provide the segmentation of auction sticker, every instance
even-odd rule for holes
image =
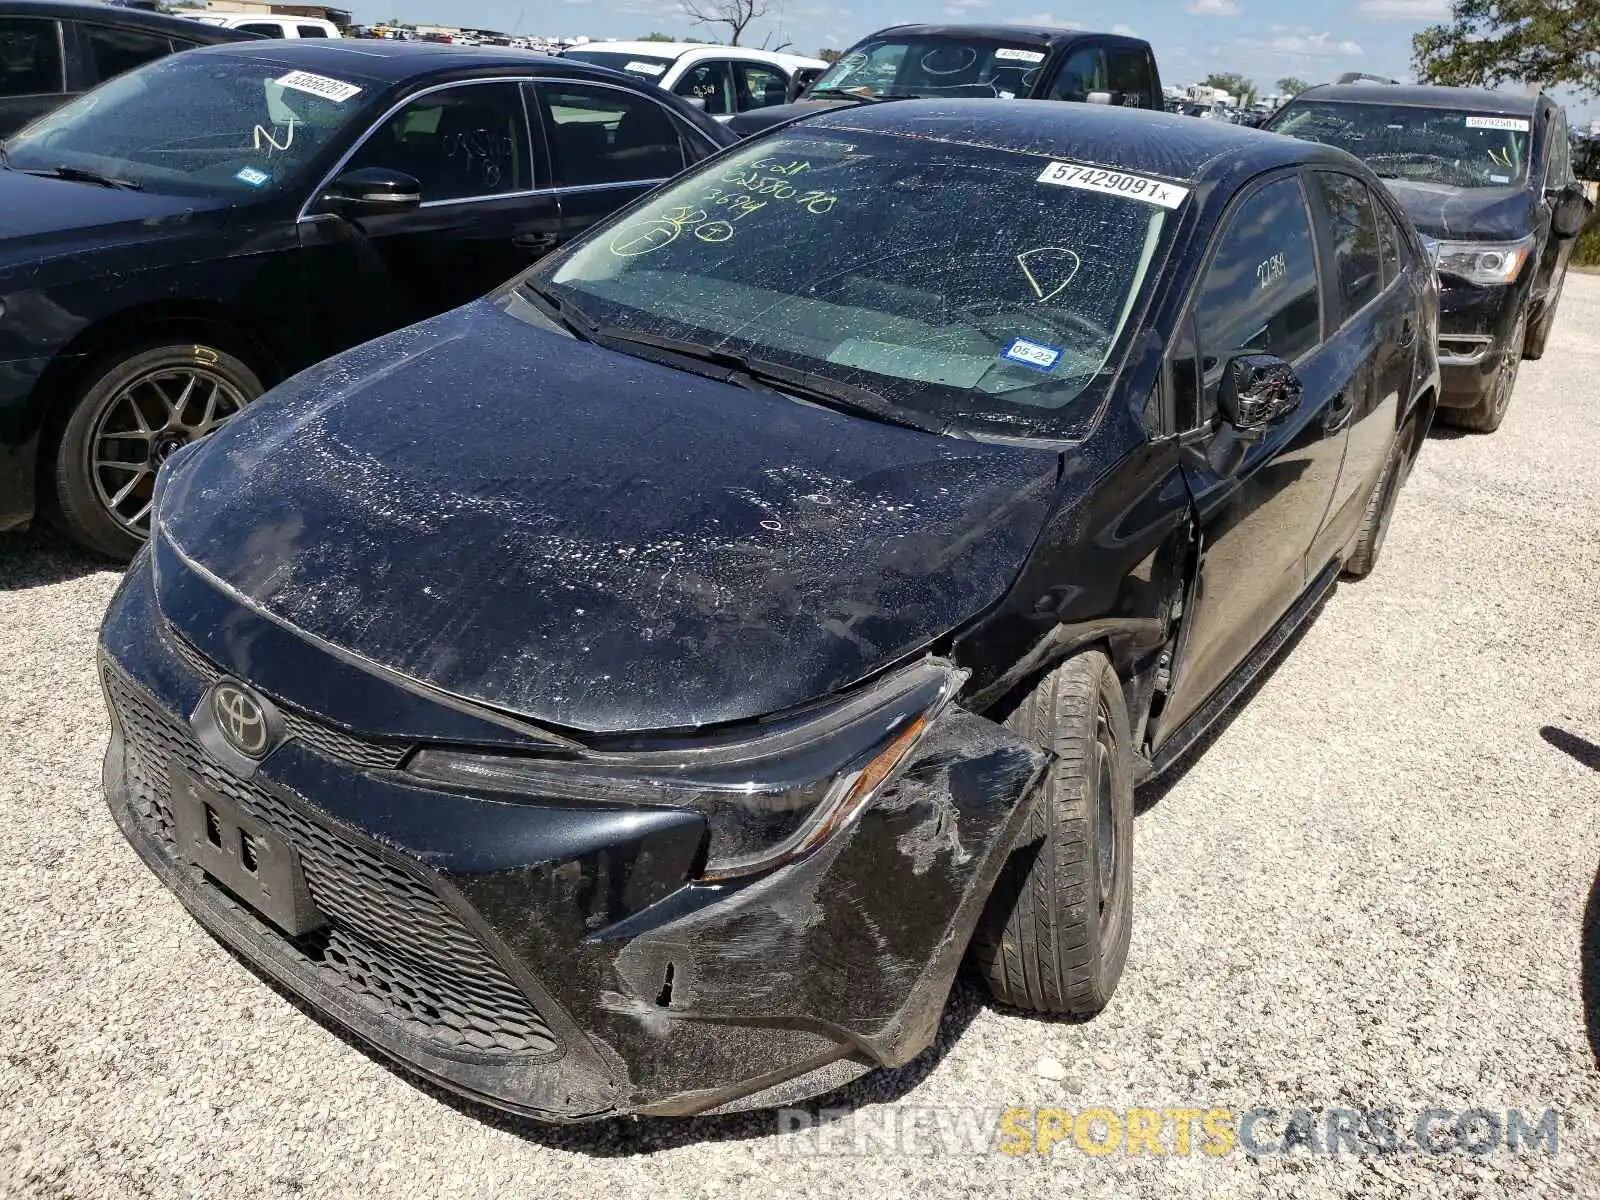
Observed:
[[[666,68],[659,64],[640,61],[629,61],[624,68],[628,72],[638,73],[654,77],[663,74]]]
[[[1528,133],[1532,129],[1530,120],[1523,118],[1480,116],[1467,116],[1465,122],[1467,128]]]
[[[343,81],[303,71],[294,71],[276,80],[279,86],[305,92],[341,105],[362,92],[363,88]]]
[[[1038,182],[1136,199],[1168,209],[1177,209],[1190,193],[1188,188],[1157,179],[1069,162],[1051,162],[1038,177]]]
[[[1002,61],[1015,61],[1033,64],[1041,63],[1046,58],[1045,53],[1007,47],[995,50],[994,59]]]
[[[1052,371],[1061,359],[1063,351],[1058,348],[1020,338],[1015,338],[1003,351],[1001,358],[1040,371],[1047,372]]]

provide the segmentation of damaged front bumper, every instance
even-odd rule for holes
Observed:
[[[707,827],[699,813],[679,807],[528,801],[444,789],[403,769],[416,744],[339,726],[279,694],[286,736],[257,769],[240,773],[202,745],[193,719],[227,673],[170,630],[157,607],[147,555],[130,574],[105,621],[101,670],[114,725],[104,773],[108,802],[128,841],[207,929],[269,977],[377,1050],[446,1088],[516,1113],[549,1120],[583,1120],[630,1112],[675,1115],[787,1102],[826,1091],[875,1066],[903,1065],[930,1043],[971,931],[1012,843],[1046,756],[990,722],[951,705],[941,710],[901,770],[858,817],[804,857],[754,879],[702,882]],[[285,852],[308,922],[263,919],[246,886],[227,887],[206,868],[199,837],[250,841],[246,854]],[[197,836],[186,780],[215,802]]]
[[[1468,408],[1476,406],[1495,387],[1505,355],[1513,350],[1507,344],[1515,329],[1517,316],[1526,302],[1527,284],[1481,286],[1457,280],[1445,280],[1440,293],[1439,361],[1441,369],[1441,407]]]

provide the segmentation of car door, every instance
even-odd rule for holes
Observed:
[[[374,168],[412,176],[421,184],[421,207],[347,221],[314,203],[312,212],[325,214],[305,235],[308,240],[342,249],[339,261],[371,286],[358,289],[368,297],[347,320],[392,328],[430,317],[479,297],[533,262],[560,241],[561,209],[548,177],[548,167],[525,106],[521,80],[479,80],[442,85],[415,96],[379,120],[334,174]],[[338,282],[347,295],[354,281],[348,277]]]
[[[1530,178],[1537,181],[1540,188],[1540,235],[1543,240],[1541,254],[1533,289],[1534,300],[1541,303],[1559,288],[1577,240],[1552,237],[1553,209],[1562,192],[1573,180],[1570,137],[1564,110],[1552,105],[1544,109],[1545,128],[1541,140],[1543,162],[1530,165]]]
[[[596,82],[542,80],[531,86],[550,155],[554,180],[561,198],[563,240],[571,238],[683,169],[685,163],[706,153],[710,146],[677,121],[665,106],[643,93]]]
[[[66,76],[66,46],[61,22],[51,18],[0,15],[0,138],[8,137],[39,116],[56,108],[69,97]]]
[[[1321,274],[1323,260],[1303,177],[1291,171],[1260,180],[1234,201],[1219,230],[1170,354],[1171,386],[1187,481],[1196,513],[1199,545],[1196,578],[1186,609],[1170,694],[1152,735],[1156,746],[1211,696],[1307,588],[1305,556],[1325,517],[1337,480],[1346,435],[1342,424],[1330,431],[1328,416],[1345,377],[1337,346],[1326,339],[1326,291]],[[1218,398],[1230,360],[1249,353],[1267,353],[1289,362],[1304,387],[1297,408],[1242,445],[1219,411]]]
[[[1408,369],[1415,343],[1415,303],[1398,271],[1392,281],[1385,269],[1379,215],[1393,222],[1392,214],[1359,177],[1321,169],[1312,175],[1312,192],[1325,234],[1324,252],[1329,262],[1337,328],[1331,340],[1340,369],[1341,393],[1330,412],[1330,422],[1342,422],[1347,431],[1345,458],[1326,520],[1308,554],[1310,571],[1314,572],[1340,552],[1357,532],[1369,495],[1386,462],[1402,400],[1401,389],[1409,387]]]

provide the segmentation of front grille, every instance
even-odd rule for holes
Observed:
[[[421,876],[324,825],[260,785],[235,778],[210,759],[183,726],[119,668],[105,664],[106,685],[125,737],[127,783],[136,815],[174,857],[178,856],[170,796],[169,768],[175,762],[281,836],[297,853],[313,900],[329,924],[311,935],[292,941],[277,935],[282,955],[316,971],[367,1008],[445,1053],[469,1051],[492,1055],[552,1055],[560,1048],[556,1037],[508,975]],[[215,897],[242,912],[250,912],[216,888]]]
[[[400,745],[367,739],[328,725],[307,714],[280,703],[286,735],[311,746],[326,755],[371,769],[397,769],[413,748],[409,745]],[[169,640],[180,656],[210,686],[225,676],[223,671],[179,634],[172,630]]]

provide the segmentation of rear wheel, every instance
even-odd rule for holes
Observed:
[[[264,387],[255,372],[239,358],[215,347],[190,343],[144,346],[107,355],[89,366],[61,434],[54,459],[54,519],[71,538],[119,560],[129,558],[147,538],[157,472],[166,459],[183,447],[210,434],[260,395]]]
[[[1471,408],[1439,408],[1439,418],[1452,425],[1477,432],[1490,433],[1498,430],[1511,401],[1527,336],[1527,311],[1525,306],[1502,352],[1501,362],[1494,381],[1484,398]]]
[[[1068,660],[1037,685],[1005,722],[1008,729],[1053,751],[1056,757],[983,913],[971,947],[971,959],[995,997],[1005,1003],[1040,1012],[1089,1017],[1105,1008],[1117,986],[1127,959],[1131,935],[1133,796],[1127,711],[1119,681],[1109,659],[1097,650]]]
[[[1375,567],[1385,541],[1395,506],[1406,476],[1406,459],[1410,438],[1407,431],[1403,430],[1397,436],[1384,470],[1370,498],[1354,548],[1344,564],[1343,573],[1347,578],[1364,579]]]

